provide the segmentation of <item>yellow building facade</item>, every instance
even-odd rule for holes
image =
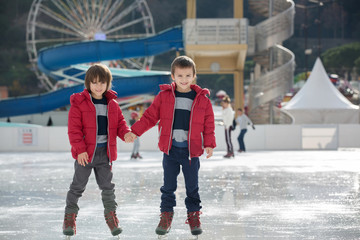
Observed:
[[[243,0],[234,0],[234,18],[218,19],[220,18],[208,19],[200,19],[196,18],[196,0],[187,0],[187,19],[183,22],[184,30],[184,41],[185,53],[194,60],[197,66],[197,70],[198,74],[233,74],[234,78],[234,108],[244,107],[244,92],[243,87],[244,77],[243,73],[248,46],[247,43],[247,30],[248,20],[243,18]]]

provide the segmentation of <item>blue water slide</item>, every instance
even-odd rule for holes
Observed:
[[[46,112],[70,104],[70,95],[76,92],[81,92],[84,88],[83,84],[73,86],[42,94],[9,99],[0,101],[0,118],[7,117]],[[120,77],[122,78],[115,77],[112,84],[113,85],[112,89],[118,93],[118,96],[127,96],[143,94],[156,94],[159,90],[158,85],[169,82],[169,74],[165,73],[163,74],[126,77]]]
[[[183,49],[182,27],[175,27],[161,32],[157,35],[145,38],[119,41],[87,41],[54,46],[43,49],[39,52],[38,59],[38,66],[41,71],[57,80],[75,78],[78,80],[84,80],[86,70],[89,66],[80,64],[102,61],[131,58],[151,56],[159,54],[175,49]],[[0,101],[0,117],[9,117],[30,114],[47,112],[69,104],[70,94],[82,91],[84,87],[82,83],[75,86],[66,88],[42,94],[6,99]],[[158,84],[168,83],[170,80],[170,72],[131,70],[110,68],[113,76],[113,89],[117,92],[119,97],[131,96],[141,94],[156,94],[159,90]]]
[[[182,27],[178,26],[164,31],[154,36],[145,38],[117,41],[87,41],[68,44],[55,46],[43,49],[38,56],[38,67],[42,72],[55,78],[56,79],[62,79],[53,73],[60,69],[66,69],[70,66],[83,63],[96,62],[109,60],[142,57],[153,56],[175,49],[179,49],[183,48]]]

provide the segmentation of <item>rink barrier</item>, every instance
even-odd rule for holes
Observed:
[[[360,142],[357,137],[360,136],[360,124],[335,124],[331,125],[257,125],[254,131],[250,126],[244,140],[248,151],[269,150],[336,150],[339,148],[360,148]],[[0,152],[33,151],[49,151],[53,152],[60,151],[70,151],[70,146],[67,134],[67,127],[47,127],[32,125],[26,125],[16,126],[11,127],[5,126],[0,126]],[[157,146],[158,132],[156,126],[140,137],[140,149],[143,151],[154,151],[158,150]],[[216,126],[215,132],[217,145],[216,151],[226,151],[225,135],[223,126]],[[118,139],[118,151],[132,151],[132,144],[127,144]],[[231,135],[233,141],[234,149],[238,150],[238,144],[237,139],[240,130],[238,126]]]

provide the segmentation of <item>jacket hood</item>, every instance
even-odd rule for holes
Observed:
[[[86,89],[84,89],[83,92],[77,93],[72,94],[70,98],[70,102],[71,104],[76,103],[78,104],[82,102],[86,99],[87,99],[90,101],[91,101],[91,97],[89,91]],[[117,98],[117,94],[116,92],[112,90],[108,90],[105,94],[106,99],[107,97],[107,102],[108,102],[113,99],[115,99]]]
[[[190,86],[197,94],[208,95],[210,96],[210,91],[206,88],[202,88],[199,86],[195,84],[193,84]],[[170,90],[175,91],[176,87],[175,81],[170,84],[163,84],[159,86],[161,91],[166,91]]]

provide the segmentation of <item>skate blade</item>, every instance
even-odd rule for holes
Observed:
[[[191,235],[193,236],[189,239],[192,240],[196,240],[200,239],[200,234],[196,235]]]
[[[166,234],[164,235],[158,235],[158,237],[157,239],[161,240],[159,239],[163,240],[168,239],[168,235]]]

